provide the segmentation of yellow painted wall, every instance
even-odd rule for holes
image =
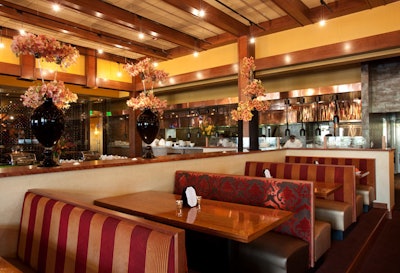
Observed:
[[[11,51],[11,47],[12,39],[9,39],[4,37],[0,37],[0,41],[4,44],[4,48],[0,48],[0,62],[8,63],[13,64],[19,64],[19,57],[18,57]]]
[[[55,63],[51,63],[47,62],[42,58],[41,59],[37,59],[36,63],[36,67],[42,69],[46,72],[52,72],[52,73],[56,71],[67,73],[84,76],[85,74],[85,56],[80,55],[78,59],[77,58],[77,62],[66,68],[61,67]]]
[[[396,2],[390,4],[361,12],[333,19],[327,21],[325,26],[321,27],[318,23],[260,37],[256,39],[256,58],[260,58],[282,54],[310,48],[361,38],[394,31],[400,30],[400,2]]]
[[[123,68],[123,64],[106,60],[102,59],[97,59],[97,78],[98,78],[117,81],[122,82],[126,82],[130,83],[132,82],[132,78]]]
[[[213,49],[205,51],[199,52],[199,54],[196,58],[192,54],[164,62],[160,62],[158,68],[166,71],[171,76],[182,74],[190,72],[202,70],[210,68],[215,67],[236,63],[238,62],[238,54],[237,43],[228,45]]]
[[[318,23],[281,32],[258,37],[256,40],[255,53],[255,58],[262,58],[325,45],[366,37],[398,30],[400,30],[400,2],[395,2],[390,4],[350,15],[328,20],[325,27],[320,27]],[[192,55],[185,56],[172,60],[160,62],[159,68],[164,70],[172,76],[228,64],[233,64],[238,62],[237,53],[238,55],[237,43],[201,52],[197,58]]]

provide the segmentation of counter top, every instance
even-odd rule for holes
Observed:
[[[207,148],[197,147],[203,149],[210,149],[216,148],[220,149],[217,151],[198,153],[176,154],[161,156],[151,159],[135,158],[107,160],[101,160],[85,161],[77,163],[62,163],[60,166],[47,168],[45,167],[38,167],[37,165],[19,166],[6,166],[0,169],[0,178],[5,177],[39,174],[70,171],[89,169],[125,166],[140,164],[147,164],[163,162],[187,160],[190,159],[197,159],[223,156],[239,154],[245,152],[238,152],[231,150],[235,148],[211,147]],[[384,152],[394,151],[396,149],[357,149],[353,148],[345,149],[328,149],[306,148],[292,148],[291,150],[307,150],[309,151],[314,150],[325,151],[329,150],[336,151],[361,151]],[[269,151],[250,151],[244,153],[252,153],[267,152]],[[283,151],[287,149],[279,149]]]
[[[215,152],[211,153],[200,153],[176,154],[156,157],[152,159],[144,159],[140,157],[136,158],[121,159],[107,160],[101,160],[85,161],[73,163],[63,163],[56,167],[38,167],[37,165],[17,166],[6,166],[0,169],[0,178],[4,177],[28,175],[48,173],[80,170],[89,169],[113,167],[134,165],[141,164],[147,164],[163,162],[174,161],[179,161],[183,160],[205,158],[222,156],[226,156],[228,153]],[[238,153],[232,152],[233,155]],[[253,151],[256,152],[261,152],[259,151]]]

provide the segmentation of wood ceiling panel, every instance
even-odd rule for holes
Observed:
[[[0,23],[2,27],[17,29],[24,27],[36,34],[45,33],[65,42],[73,43],[78,46],[94,48],[103,48],[105,52],[120,55],[127,58],[135,59],[148,56],[160,59],[166,59],[173,58],[188,54],[195,48],[199,50],[205,50],[237,41],[238,37],[249,34],[262,35],[310,24],[316,21],[321,8],[321,0],[175,0],[148,0],[140,1],[118,0],[60,0],[56,1],[61,5],[61,11],[57,13],[52,10],[53,0],[0,0]],[[332,11],[326,12],[327,18],[333,18],[373,8],[400,0],[324,0]],[[193,8],[204,8],[207,14],[203,19],[190,14]],[[142,31],[146,35],[142,41],[137,36]],[[121,44],[124,49],[115,48],[115,44]],[[63,29],[68,30],[70,34],[61,33]]]

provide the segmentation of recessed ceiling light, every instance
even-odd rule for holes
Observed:
[[[139,39],[144,39],[144,35],[141,31],[138,35]]]

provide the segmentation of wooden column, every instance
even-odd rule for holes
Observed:
[[[35,71],[35,64],[36,60],[34,56],[30,55],[20,55],[20,75],[19,79],[26,80],[36,80]]]
[[[140,111],[139,110],[135,111],[136,110],[129,109],[129,126],[130,130],[129,135],[129,148],[130,146],[129,155],[131,157],[142,157],[143,153],[142,148],[142,141],[140,137],[136,128],[136,124],[137,118],[140,113]],[[138,78],[139,77],[132,77],[132,90],[134,90],[130,92],[130,97],[134,97],[138,96],[140,92],[136,91],[136,86],[137,86],[136,82]]]
[[[238,122],[239,129],[238,127],[238,151],[243,151],[243,137],[249,137],[250,141],[250,150],[258,150],[258,113],[253,112],[254,116],[250,122]],[[247,80],[240,75],[240,71],[243,64],[242,63],[244,57],[251,57],[251,56],[255,57],[255,46],[249,42],[249,36],[242,36],[238,38],[238,56],[239,60],[238,83],[238,93],[239,101],[248,99],[244,95],[241,90],[248,84]],[[243,127],[241,130],[240,125],[242,123]]]
[[[85,65],[86,83],[86,87],[89,88],[97,88],[96,78],[97,74],[97,64],[96,51],[92,49],[88,49],[85,58]]]

